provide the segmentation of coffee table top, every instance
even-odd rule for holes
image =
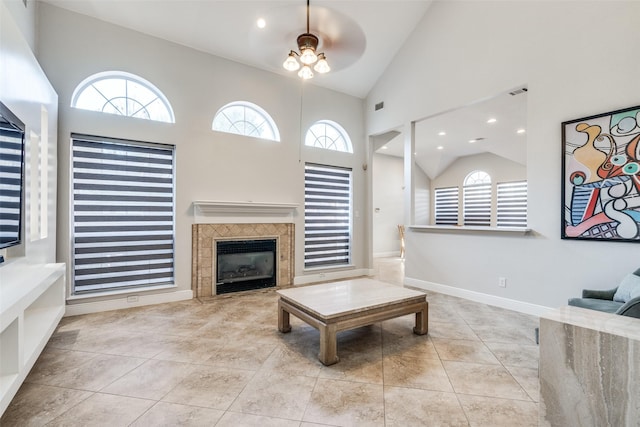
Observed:
[[[332,317],[345,315],[397,303],[413,300],[426,300],[426,293],[366,278],[355,279],[314,285],[283,289],[276,291],[284,300],[303,307],[311,311],[320,317],[327,319]]]

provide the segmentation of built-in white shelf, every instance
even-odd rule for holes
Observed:
[[[499,234],[509,233],[516,234],[527,234],[532,230],[528,228],[512,227],[492,227],[470,226],[459,226],[437,225],[411,225],[407,227],[414,231],[427,232],[459,233],[486,233],[490,234],[494,233]]]
[[[291,203],[276,203],[256,202],[248,201],[244,202],[234,201],[194,201],[193,204],[196,214],[205,215],[214,215],[221,214],[225,215],[242,214],[290,215],[298,208],[299,204]]]
[[[0,416],[7,407],[39,356],[65,312],[65,264],[45,264],[31,265],[20,261],[0,267]]]

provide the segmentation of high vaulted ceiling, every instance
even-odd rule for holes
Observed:
[[[415,129],[415,161],[431,180],[436,178],[460,157],[469,156],[485,153],[490,153],[526,166],[527,138],[526,134],[527,120],[527,92],[518,87],[513,90],[470,105],[430,117],[416,122]],[[404,136],[398,131],[394,131],[377,138],[376,153],[404,158]]]
[[[306,31],[306,1],[302,0],[39,0],[53,5],[234,61],[299,80],[295,72],[288,72],[281,66],[290,50],[297,50],[296,37]],[[366,97],[404,43],[428,11],[433,0],[310,0],[310,31],[320,38],[319,51],[325,53],[332,70],[327,74],[316,74],[310,83],[362,98]],[[526,163],[526,135],[514,135],[514,129],[526,127],[526,96],[514,97],[505,94],[494,99],[424,120],[416,123],[416,161],[430,178],[435,178],[458,157],[485,152],[490,152],[522,164]],[[403,157],[404,136],[395,131],[380,137],[379,145],[386,145],[386,150],[378,149],[378,153]],[[484,123],[491,116],[499,119],[495,126]],[[266,26],[261,29],[256,25],[259,18],[265,19]],[[468,140],[476,137],[486,138],[471,145]],[[446,138],[436,135],[444,128],[447,132]]]
[[[306,2],[301,0],[40,0],[56,6],[248,65],[299,79],[296,74],[285,71],[282,65],[290,50],[297,50],[296,37],[306,31]],[[312,0],[310,7],[310,31],[320,38],[319,51],[325,53],[332,71],[325,75],[316,74],[311,83],[362,98],[365,97],[429,8],[432,0]],[[263,29],[258,28],[257,21],[261,17],[267,23]]]

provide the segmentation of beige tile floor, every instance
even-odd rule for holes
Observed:
[[[536,426],[538,415],[538,350],[533,337],[538,318],[428,291],[430,331],[426,337],[412,334],[412,315],[338,334],[339,363],[326,368],[317,360],[319,332],[292,316],[292,333],[280,334],[277,330],[276,294],[272,291],[240,295],[201,303],[196,300],[64,318],[14,400],[0,420],[2,426],[401,426]],[[397,259],[378,259],[375,264],[376,278],[400,285],[403,275],[403,263]]]

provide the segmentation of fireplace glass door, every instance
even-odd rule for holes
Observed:
[[[216,241],[216,293],[219,294],[265,288],[276,286],[276,239],[263,239],[259,240],[240,240]]]

